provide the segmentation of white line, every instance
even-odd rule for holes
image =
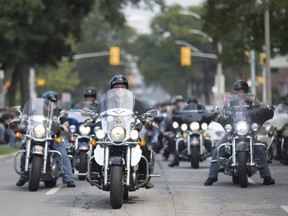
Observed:
[[[251,184],[255,184],[253,185],[257,184],[255,181],[250,178],[248,178],[248,182]]]
[[[288,206],[281,206],[282,210],[283,208],[288,214]]]
[[[57,186],[49,190],[46,194],[46,195],[50,195],[54,194],[60,189],[64,186],[62,185],[58,186]]]

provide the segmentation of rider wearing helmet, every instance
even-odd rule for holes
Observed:
[[[256,146],[258,145],[254,146],[255,156],[259,161],[259,164],[261,168],[259,171],[261,178],[263,178],[263,185],[274,185],[275,181],[271,176],[270,170],[267,163],[265,149],[261,146]],[[218,180],[218,172],[220,167],[217,161],[217,150],[220,145],[227,142],[228,138],[227,139],[227,134],[225,134],[220,141],[216,146],[212,156],[211,163],[209,170],[208,178],[203,185],[207,186],[211,185]],[[235,94],[241,94],[248,93],[249,89],[249,87],[247,83],[243,80],[238,80],[234,82],[233,86],[233,90]],[[260,107],[260,103],[256,100],[249,98],[244,99],[250,103],[251,103],[252,107]],[[224,152],[219,152],[220,158],[221,156],[222,155],[226,153]],[[225,151],[222,147],[223,151]],[[225,103],[224,106],[225,108]]]
[[[96,100],[97,96],[97,92],[95,88],[93,87],[88,87],[83,90],[84,101],[80,102],[73,106],[73,108],[77,109],[81,109],[85,107],[89,107],[90,109],[94,109],[94,111],[97,107],[97,102]]]
[[[111,80],[110,81],[110,89],[121,88],[129,89],[129,84],[127,79],[124,75],[120,74],[113,76]],[[144,113],[144,109],[143,106],[140,101],[139,101],[135,98],[134,112],[140,115]],[[142,147],[141,146],[142,152],[142,153],[150,162],[151,149],[146,146]],[[146,173],[146,164],[141,160],[139,164],[139,171],[142,173]],[[153,188],[154,186],[149,180],[145,187],[147,189]],[[138,129],[141,130],[141,128]]]
[[[122,88],[129,89],[129,84],[127,79],[124,75],[120,74],[116,75],[114,75],[110,81],[110,89],[118,88]],[[135,99],[135,103],[134,110],[139,115],[143,114],[145,112],[143,106],[139,100]]]
[[[66,150],[62,142],[54,142],[52,146],[53,148],[61,153],[63,160],[63,169],[64,173],[62,177],[63,183],[67,183],[67,187],[75,187],[74,178],[72,171],[71,163]],[[54,91],[46,91],[42,96],[45,100],[50,101],[56,104],[59,98],[58,94]],[[68,132],[69,123],[64,117],[60,118],[61,125],[60,127],[67,132]],[[22,186],[28,181],[28,177],[21,174],[20,178],[16,184],[18,187]],[[22,154],[21,159],[20,166],[24,168],[25,160],[25,156],[26,155]],[[56,115],[60,114],[61,109],[59,109],[54,112]]]

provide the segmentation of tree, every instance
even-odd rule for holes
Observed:
[[[130,3],[138,5],[141,0],[121,0],[117,1],[105,0],[46,0],[29,0],[25,1],[19,0],[0,0],[0,28],[2,31],[0,35],[0,48],[1,46],[0,60],[5,70],[5,80],[11,80],[11,86],[8,91],[9,105],[15,104],[15,93],[17,90],[17,83],[19,82],[21,86],[21,93],[22,105],[28,98],[28,67],[35,66],[52,65],[56,66],[57,62],[61,60],[62,56],[66,56],[72,54],[71,44],[79,41],[81,25],[84,18],[96,3],[96,7],[100,8],[103,17],[115,25],[119,25],[124,22],[123,15],[121,12],[122,7]],[[161,0],[155,0],[151,2],[161,2]]]
[[[190,94],[189,89],[192,85],[192,94],[199,96],[204,92],[205,98],[207,99],[206,103],[210,102],[209,97],[212,88],[214,76],[216,69],[216,62],[215,60],[192,57],[192,65],[189,67],[184,67],[180,65],[180,46],[175,44],[175,40],[182,40],[187,42],[198,48],[202,51],[208,53],[215,53],[215,49],[208,40],[198,35],[191,34],[190,29],[201,29],[202,22],[194,19],[194,17],[183,15],[179,12],[184,9],[178,5],[173,6],[167,7],[161,13],[154,17],[151,24],[152,34],[150,35],[143,35],[139,37],[135,44],[134,54],[139,56],[139,63],[140,69],[145,78],[146,83],[160,83],[166,91],[172,95],[180,94],[186,96]],[[201,9],[197,7],[193,7],[189,10],[200,11]]]

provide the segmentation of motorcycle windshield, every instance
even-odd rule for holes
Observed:
[[[31,131],[31,133],[35,133],[35,127],[41,125],[45,128],[45,132],[48,133],[51,131],[52,134],[56,134],[59,128],[57,127],[52,127],[52,122],[53,116],[57,117],[59,115],[57,105],[58,104],[44,99],[42,98],[35,98],[37,99],[32,99],[27,102],[26,103],[23,109],[22,116],[23,118],[27,119],[28,124],[27,127],[28,132]],[[38,129],[40,130],[39,126]]]
[[[70,120],[74,120],[78,123],[83,123],[87,118],[86,116],[82,116],[81,113],[81,109],[69,109],[71,110],[67,111],[68,116],[67,118],[69,122],[70,123],[69,119]]]
[[[255,104],[256,98],[254,94],[248,93],[245,93],[241,94],[233,94],[226,96],[224,104],[224,108],[237,109],[246,108],[250,108],[254,106],[255,106]]]
[[[131,129],[131,125],[133,118],[133,111],[135,103],[135,98],[134,94],[130,91],[126,89],[122,88],[115,88],[109,90],[102,95],[100,102],[100,115],[102,127],[106,134],[113,128],[117,126],[121,127],[125,129],[127,136]]]
[[[211,119],[210,119],[208,114],[209,114],[207,110],[182,110],[182,111],[174,115],[173,116],[172,118],[173,120],[178,122],[179,123],[188,123],[188,124],[195,121],[198,122],[202,122],[200,123],[206,122],[207,124],[210,123]]]

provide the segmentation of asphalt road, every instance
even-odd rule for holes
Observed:
[[[270,165],[271,171],[276,181],[275,186],[264,186],[258,174],[254,175],[249,181],[248,188],[242,188],[232,183],[232,178],[221,173],[219,175],[218,181],[209,187],[203,185],[208,175],[209,159],[200,164],[200,169],[190,169],[190,162],[181,162],[179,167],[168,168],[169,161],[163,161],[159,153],[156,158],[156,162],[155,173],[161,176],[151,180],[155,187],[151,189],[141,189],[135,192],[130,192],[128,201],[124,203],[121,209],[112,209],[110,205],[109,192],[105,192],[93,187],[86,181],[79,181],[75,175],[76,188],[67,188],[59,178],[56,188],[45,188],[42,182],[38,191],[29,193],[27,184],[18,189],[15,184],[19,177],[14,171],[12,157],[4,158],[0,156],[0,189],[1,193],[0,200],[0,216],[13,216],[17,215],[26,216],[50,216],[55,215],[68,216],[92,216],[96,215],[107,216],[111,215],[128,216],[140,216],[144,215],[171,216],[201,215],[210,216],[231,215],[240,216],[262,216],[266,215],[281,216],[288,215],[288,183],[287,166],[281,164],[277,161]]]

